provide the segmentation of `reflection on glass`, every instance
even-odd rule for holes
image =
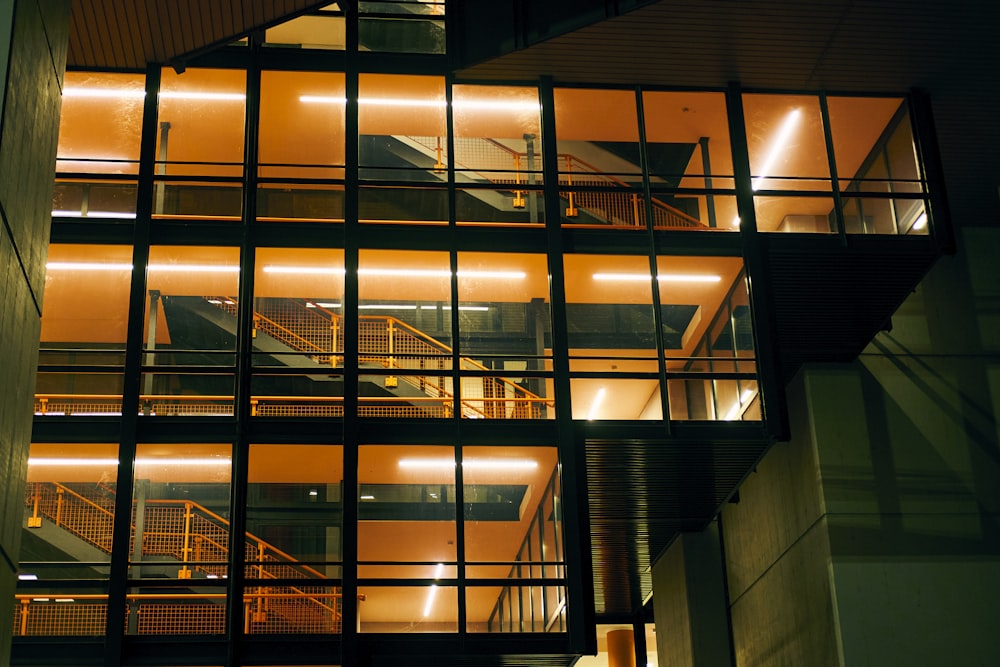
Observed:
[[[41,334],[35,412],[40,415],[91,414],[120,414],[129,294],[132,269],[132,248],[127,246],[52,244],[49,249],[41,325]]]
[[[453,633],[458,631],[458,590],[454,585],[436,584],[428,586],[374,586],[361,583],[359,587],[359,632],[364,633],[437,633],[446,632]]]
[[[448,195],[447,190],[437,187],[391,187],[383,186],[373,187],[365,186],[358,191],[359,220],[364,223],[436,224],[443,225],[449,222]]]
[[[743,100],[753,191],[791,190],[830,191],[830,171],[819,98],[814,96],[790,95],[745,94]]]
[[[228,574],[231,448],[227,445],[163,445],[139,444],[136,450],[133,495],[135,518],[131,531],[130,578],[218,579]]]
[[[57,153],[57,170],[63,172],[81,172],[107,174],[138,174],[141,124],[145,95],[145,77],[139,74],[98,73],[91,72],[67,72],[65,77]]]

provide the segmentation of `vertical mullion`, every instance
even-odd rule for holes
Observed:
[[[636,102],[639,135],[640,161],[643,177],[644,206],[646,215],[647,253],[652,285],[652,301],[654,330],[654,337],[657,353],[657,361],[660,389],[660,400],[662,415],[666,436],[670,436],[671,430],[670,409],[665,358],[666,350],[663,338],[663,328],[661,298],[658,280],[657,251],[652,206],[644,110],[641,87],[635,87]]]
[[[841,239],[842,244],[847,245],[847,237],[842,205],[839,180],[837,173],[832,132],[829,114],[827,95],[823,92],[819,97],[824,135],[831,180],[831,187],[834,204],[834,210],[838,233]]]
[[[143,113],[140,148],[140,161],[137,188],[136,218],[133,229],[133,271],[131,277],[119,442],[119,461],[115,501],[115,514],[110,565],[104,659],[105,667],[115,667],[121,663],[129,562],[134,468],[141,382],[147,277],[146,271],[149,255],[153,193],[154,166],[157,137],[158,93],[162,71],[157,65],[147,67],[145,83],[146,89]]]
[[[586,473],[583,441],[578,442],[573,428],[563,251],[558,175],[558,152],[554,111],[554,90],[551,78],[542,77],[539,86],[542,115],[542,137],[546,248],[550,279],[551,327],[558,456],[563,477],[564,503],[564,539],[566,543],[566,565],[567,611],[571,649],[576,652],[596,654],[596,630]]]
[[[359,347],[358,294],[358,210],[359,206],[358,139],[358,16],[357,3],[347,3],[344,8],[346,36],[345,109],[345,140],[344,253],[345,275],[343,306],[344,318],[343,410],[342,428],[344,466],[342,503],[343,507],[341,613],[341,665],[360,665],[357,633],[359,613],[358,606],[358,461],[360,436],[358,418],[358,351]]]
[[[766,429],[776,440],[786,440],[790,431],[785,386],[781,373],[780,350],[776,335],[777,327],[766,264],[766,235],[757,231],[741,89],[739,84],[733,83],[727,89],[727,109],[736,191],[744,260],[749,292],[762,411]]]
[[[236,418],[236,437],[233,443],[230,496],[229,564],[230,570],[227,582],[227,651],[230,665],[239,664],[245,611],[243,602],[246,574],[246,531],[250,404],[252,376],[252,334],[254,303],[255,251],[252,232],[256,218],[256,197],[259,138],[258,131],[260,111],[260,36],[250,35],[250,56],[246,81],[246,94],[243,181],[243,222],[240,252],[240,276],[238,302],[237,344],[234,396],[234,414]]]

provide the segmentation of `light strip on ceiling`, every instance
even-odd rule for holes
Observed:
[[[28,461],[29,466],[51,467],[60,466],[116,466],[119,462],[117,458],[83,458],[63,457],[41,458],[31,457]],[[218,457],[170,458],[162,458],[136,458],[135,466],[171,465],[200,466],[214,466],[221,465],[230,466],[231,459]]]
[[[538,462],[530,459],[465,459],[463,463],[463,469],[468,470],[533,470],[538,468]],[[400,468],[416,470],[435,470],[454,469],[456,465],[455,460],[450,458],[405,458],[399,460],[398,464]]]
[[[136,219],[136,213],[103,211],[88,211],[85,217],[82,211],[59,210],[52,210],[52,217],[66,217],[81,218],[86,217],[91,218],[124,219]]]
[[[445,269],[406,269],[384,268],[361,268],[357,270],[359,276],[427,278],[450,278],[451,272]],[[266,265],[262,269],[264,273],[312,275],[345,275],[346,271],[343,267]],[[458,276],[464,278],[500,279],[504,280],[523,279],[527,277],[526,271],[496,271],[492,270],[474,271],[465,271],[459,270]]]
[[[708,274],[658,274],[657,280],[663,282],[693,282],[716,283],[721,281],[721,276]],[[645,273],[597,273],[592,276],[594,280],[603,281],[616,281],[633,282],[650,281],[650,275]]]
[[[130,263],[100,262],[48,262],[46,266],[48,270],[100,271],[113,271],[126,270],[130,271],[135,267]],[[152,264],[148,266],[148,271],[161,272],[184,272],[207,273],[238,273],[240,270],[238,266],[217,265],[167,264]]]
[[[62,97],[94,98],[142,99],[146,94],[144,90],[132,89],[73,87],[63,89]],[[245,93],[184,91],[160,91],[157,96],[161,99],[170,99],[216,101],[245,101],[246,97]]]
[[[457,110],[514,111],[540,111],[540,106],[538,102],[520,101],[463,100],[455,100],[452,107]],[[388,106],[434,108],[445,108],[448,104],[443,100],[388,98],[358,98],[359,105],[372,106]],[[346,105],[346,98],[342,96],[302,95],[298,100],[303,103]]]
[[[747,404],[756,394],[756,391],[751,389],[744,389],[738,401],[729,411],[723,419],[723,421],[732,421],[738,419],[741,414],[741,408]]]
[[[926,212],[922,212],[916,220],[912,226],[912,230],[921,230],[925,228],[927,223],[927,216]]]

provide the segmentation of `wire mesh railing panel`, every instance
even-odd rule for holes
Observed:
[[[80,484],[69,485],[36,482],[27,484],[25,503],[31,509],[34,516],[43,517],[106,553],[110,553],[114,518],[114,500],[108,497],[101,486]]]
[[[99,397],[87,396],[74,397],[70,396],[51,397],[40,395],[36,395],[34,403],[34,411],[37,416],[120,416],[122,409],[122,400],[120,396]]]
[[[270,402],[259,398],[253,411],[256,416],[273,417],[300,417],[304,418],[315,417],[343,417],[344,412],[342,403],[307,403],[305,398],[302,402],[297,402],[293,399],[286,402]]]
[[[342,631],[341,595],[338,589],[327,587],[305,587],[299,588],[279,587],[248,591],[244,597],[247,620],[247,633],[252,634],[338,634]]]
[[[225,605],[220,601],[216,603],[189,601],[147,601],[139,600],[137,612],[138,616],[137,634],[144,635],[206,635],[225,634]]]
[[[13,636],[23,637],[36,636],[102,636],[106,633],[107,613],[107,602],[90,601],[86,602],[67,599],[30,598],[26,596],[18,596],[19,604],[15,610],[13,625]]]
[[[254,329],[264,333],[297,351],[326,353],[343,351],[335,347],[335,343],[343,339],[338,334],[339,318],[327,316],[324,312],[316,307],[310,307],[299,300],[280,298],[257,299],[254,317]],[[311,358],[320,363],[331,364],[331,354],[319,354]]]

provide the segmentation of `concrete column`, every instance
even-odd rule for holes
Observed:
[[[24,504],[24,486],[30,437],[42,298],[51,212],[54,161],[57,141],[62,79],[65,67],[70,0],[0,0],[0,361],[0,509],[0,665],[9,665],[14,592]]]
[[[841,665],[953,664],[982,665],[995,663],[995,612],[1000,593],[1000,348],[995,305],[999,296],[995,259],[1000,253],[1000,230],[980,228],[961,233],[958,258],[944,258],[893,318],[892,330],[878,334],[856,363],[806,366],[788,388],[792,441],[774,446],[740,490],[740,504],[725,507],[723,515],[733,630],[739,667],[776,664]]]
[[[636,667],[635,652],[635,647],[633,639],[633,630],[629,629],[619,629],[609,631],[606,636],[608,661],[608,667]]]
[[[717,526],[714,522],[705,531],[682,533],[656,562],[652,568],[654,613],[658,662],[661,667],[726,667],[732,664],[722,565],[722,556]]]

